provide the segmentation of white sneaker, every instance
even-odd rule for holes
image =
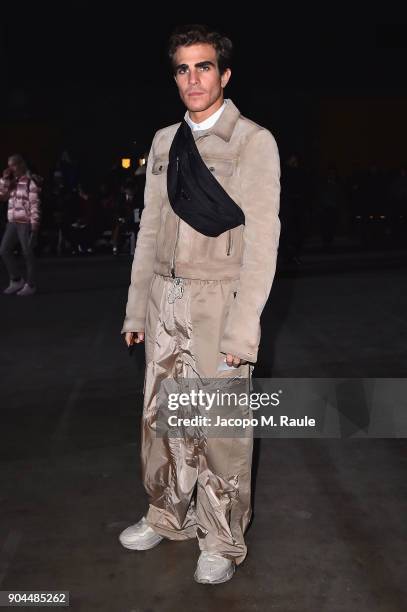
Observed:
[[[36,292],[36,287],[32,287],[27,283],[25,283],[22,289],[19,291],[17,293],[18,296],[30,296],[35,294]]]
[[[17,292],[24,287],[25,283],[25,279],[21,279],[18,281],[11,280],[8,287],[3,291],[3,294],[9,295],[13,294]]]
[[[222,555],[217,553],[211,553],[206,551],[202,551],[198,560],[197,567],[194,576],[195,581],[199,583],[210,584],[216,584],[225,582],[231,579],[235,570],[235,563]]]
[[[147,550],[152,548],[161,542],[164,538],[153,530],[147,523],[144,516],[138,523],[127,528],[120,534],[119,539],[122,545],[126,548],[134,550]]]

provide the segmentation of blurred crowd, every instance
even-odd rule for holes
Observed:
[[[402,166],[397,169],[383,170],[373,163],[367,168],[359,168],[346,177],[341,177],[335,167],[330,167],[323,173],[316,174],[306,169],[299,154],[294,152],[289,154],[282,164],[280,217],[282,225],[279,254],[283,259],[300,263],[301,254],[312,245],[316,245],[320,251],[331,252],[339,242],[365,249],[401,248],[407,246],[407,166]]]
[[[96,252],[117,254],[122,253],[134,253],[135,245],[143,203],[146,158],[141,158],[136,168],[123,168],[120,160],[97,179],[87,176],[76,161],[71,158],[70,153],[64,150],[48,177],[42,177],[40,200],[41,220],[35,250],[37,255],[90,255]],[[2,206],[1,211],[1,234],[5,231],[7,217],[7,206]]]
[[[279,252],[282,260],[300,263],[303,252],[312,244],[326,253],[335,248],[338,239],[352,242],[363,248],[403,247],[406,243],[407,227],[407,167],[385,171],[374,164],[367,168],[361,168],[342,178],[333,166],[321,174],[309,170],[298,152],[290,152],[281,162],[281,194],[280,217],[282,225]],[[96,252],[113,254],[134,253],[140,217],[144,204],[146,156],[137,161],[136,167],[124,169],[120,159],[97,180],[88,178],[68,151],[63,151],[48,177],[43,177],[41,193],[41,223],[35,250],[37,255],[90,255]],[[1,206],[0,238],[4,231],[7,217],[7,206]]]

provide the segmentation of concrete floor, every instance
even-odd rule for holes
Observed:
[[[1,296],[2,348],[0,365],[2,374],[0,509],[0,590],[69,590],[74,611],[139,612],[174,612],[183,606],[195,611],[254,612],[268,610],[287,612],[406,612],[407,608],[407,478],[407,444],[405,439],[346,440],[314,439],[264,439],[256,442],[254,520],[246,536],[250,554],[231,582],[216,586],[196,585],[192,577],[199,552],[197,542],[163,542],[151,551],[138,553],[123,549],[116,538],[122,529],[140,518],[147,506],[139,475],[139,420],[142,406],[143,354],[139,348],[130,359],[119,335],[124,312],[131,260],[102,258],[79,260],[41,260],[41,294],[29,299]],[[297,271],[283,270],[277,277],[263,317],[263,342],[255,376],[297,377],[405,377],[407,364],[407,288],[405,265],[369,263],[352,270],[352,260],[329,266],[312,263]],[[6,282],[3,267],[0,280]]]

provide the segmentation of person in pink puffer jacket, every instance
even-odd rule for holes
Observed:
[[[8,202],[8,222],[0,246],[0,253],[9,274],[9,286],[2,292],[6,294],[16,294],[20,296],[28,296],[36,293],[36,272],[34,248],[40,223],[40,198],[42,178],[30,172],[25,161],[21,155],[16,154],[9,157],[8,166],[4,171],[0,183],[0,201]],[[14,254],[14,249],[19,242],[26,262],[27,273],[26,280],[21,276],[18,262]]]

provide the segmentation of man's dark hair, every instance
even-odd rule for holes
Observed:
[[[218,69],[221,75],[230,67],[233,48],[231,40],[218,32],[210,30],[207,26],[199,24],[186,25],[178,26],[172,33],[169,40],[169,45],[168,52],[172,67],[174,70],[174,56],[178,47],[204,43],[212,45],[216,49]]]

